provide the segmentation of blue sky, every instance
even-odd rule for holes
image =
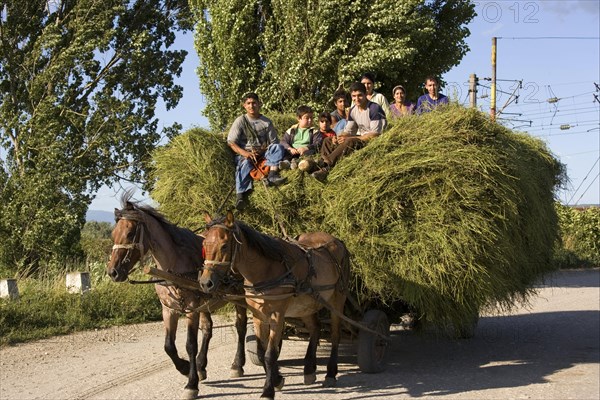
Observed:
[[[593,83],[600,85],[600,4],[599,0],[533,1],[474,1],[477,15],[469,25],[471,35],[467,40],[470,50],[458,65],[442,77],[447,84],[443,91],[452,98],[467,105],[469,75],[475,73],[480,81],[477,104],[482,111],[489,112],[489,83],[485,78],[491,78],[491,49],[492,37],[497,37],[497,74],[498,84],[497,109],[503,111],[499,116],[507,127],[528,132],[545,141],[554,155],[566,164],[570,182],[568,188],[557,195],[564,204],[600,204],[600,92]],[[186,129],[195,126],[208,127],[208,122],[201,114],[203,103],[195,70],[198,64],[191,34],[178,36],[176,46],[189,51],[179,82],[184,88],[184,96],[177,108],[169,111],[159,110],[158,115],[162,124],[169,125],[176,121]],[[118,199],[123,187],[101,188],[89,209],[110,211],[119,206]],[[138,189],[136,198],[152,204]],[[510,96],[513,92],[519,97],[516,101]],[[547,102],[552,98],[558,98],[557,102]]]

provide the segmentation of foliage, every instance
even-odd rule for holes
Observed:
[[[92,289],[84,295],[70,294],[65,291],[64,275],[54,275],[54,278],[36,279],[24,279],[19,281],[20,300],[14,301],[0,299],[0,345],[12,344],[77,331],[125,324],[159,320],[162,318],[160,303],[152,285],[139,285],[117,284],[94,275]]]
[[[556,205],[561,231],[561,242],[556,250],[555,261],[558,267],[563,268],[600,267],[600,208],[596,206],[581,208],[565,206],[558,203]]]
[[[155,113],[157,101],[162,98],[168,109],[174,107],[182,96],[182,89],[172,79],[180,74],[185,52],[168,50],[175,40],[175,29],[190,29],[189,9],[185,0],[126,1],[122,0],[83,0],[79,1],[39,2],[4,1],[0,18],[0,166],[0,264],[13,271],[39,267],[40,259],[50,266],[62,264],[63,258],[80,257],[82,253],[78,243],[87,207],[98,188],[121,178],[142,180],[149,155],[161,138]],[[165,128],[162,135],[173,136],[179,127]]]
[[[264,233],[281,236],[283,227],[290,237],[306,231],[324,230],[342,238],[353,254],[354,294],[362,301],[377,300],[389,304],[401,300],[417,310],[422,321],[461,329],[472,322],[474,315],[485,308],[508,308],[528,298],[537,279],[554,268],[551,260],[553,245],[558,237],[557,217],[554,207],[554,189],[564,181],[564,168],[550,153],[542,142],[527,135],[513,132],[492,122],[480,112],[453,106],[441,111],[402,119],[363,149],[343,158],[332,171],[325,185],[297,170],[283,171],[289,182],[278,188],[266,188],[257,183],[248,208],[237,217]],[[184,160],[194,157],[201,149],[178,149],[180,161],[162,169],[158,181],[164,176],[174,180],[196,171],[206,174],[215,166],[211,160],[231,157],[231,151],[222,144],[211,158],[195,159],[194,171],[188,171]],[[170,201],[181,202],[177,214],[179,219],[194,218],[204,206],[185,196],[189,188],[175,189],[169,192]],[[194,192],[214,193],[223,190],[220,183],[196,180],[193,187]],[[233,178],[233,163],[217,165],[221,174],[226,167]]]
[[[107,263],[107,258],[110,253],[113,244],[111,236],[113,225],[107,222],[87,221],[84,226],[81,233],[81,246],[88,263],[95,262]]]
[[[196,23],[195,44],[200,60],[198,71],[201,89],[207,100],[205,114],[214,129],[221,130],[236,116],[241,94],[256,90],[268,111],[289,112],[301,104],[308,104],[319,110],[326,108],[337,87],[347,87],[363,73],[369,71],[376,75],[378,90],[388,96],[395,85],[404,84],[410,97],[415,101],[419,92],[418,88],[427,74],[441,75],[459,62],[468,49],[464,39],[470,34],[465,25],[474,17],[474,6],[469,0],[324,0],[300,1],[190,0]]]

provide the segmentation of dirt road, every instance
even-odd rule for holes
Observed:
[[[305,341],[285,341],[281,357],[282,372],[286,378],[286,386],[276,397],[283,400],[376,399],[432,398],[447,399],[600,399],[600,393],[600,318],[600,269],[579,271],[564,271],[547,278],[529,309],[519,309],[508,315],[484,317],[480,319],[475,338],[466,340],[451,340],[428,333],[421,334],[399,329],[394,330],[387,371],[379,374],[363,374],[357,368],[354,348],[350,345],[343,346],[337,387],[324,389],[320,385],[323,379],[329,347],[326,342],[320,346],[317,384],[306,386],[302,384],[302,360],[306,347]],[[163,328],[159,322],[77,334],[0,349],[0,399],[129,399],[181,399],[186,378],[178,374],[163,351]],[[234,330],[228,326],[216,330],[209,354],[208,379],[200,384],[200,399],[252,399],[260,396],[264,376],[261,368],[248,364],[244,378],[229,379],[229,368],[234,352]],[[178,343],[180,354],[185,353],[184,324],[180,324]],[[222,320],[217,323],[226,326],[228,321]]]

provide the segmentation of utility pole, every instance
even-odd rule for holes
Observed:
[[[469,80],[469,89],[470,107],[472,108],[476,108],[477,104],[477,85],[478,79],[476,75],[477,74],[471,74]]]
[[[492,69],[491,85],[490,96],[490,112],[491,120],[495,122],[496,120],[496,61],[497,41],[497,37],[492,37],[492,53],[491,57]]]

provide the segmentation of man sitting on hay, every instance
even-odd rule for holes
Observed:
[[[237,118],[233,123],[228,134],[227,143],[235,154],[236,168],[235,176],[236,184],[236,209],[240,211],[244,209],[247,204],[247,199],[253,188],[253,178],[250,173],[257,168],[261,172],[268,169],[263,169],[263,165],[269,168],[265,178],[270,185],[278,185],[284,183],[286,179],[279,175],[278,167],[285,154],[285,150],[279,142],[276,130],[273,125],[272,121],[260,113],[261,104],[257,94],[252,92],[244,95],[242,99],[242,105],[247,113]]]

